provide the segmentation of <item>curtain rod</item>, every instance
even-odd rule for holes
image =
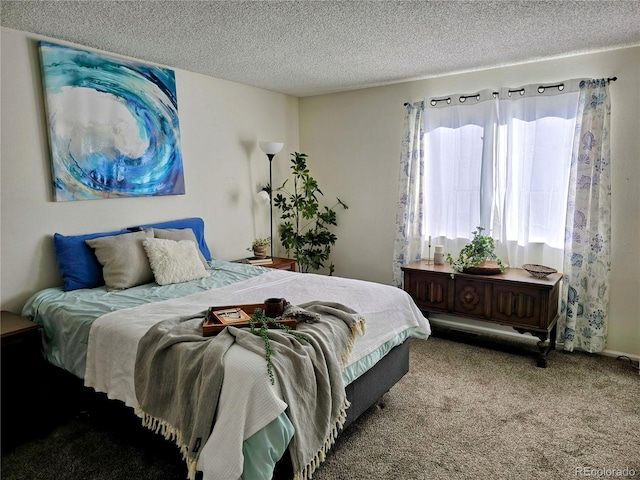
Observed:
[[[564,83],[549,85],[540,85],[537,90],[541,93],[548,88],[557,88],[560,90],[564,89]],[[461,101],[471,98],[478,97],[480,94],[473,94],[471,95],[463,95],[460,97]],[[452,99],[449,97],[445,98],[439,99],[432,99],[431,102],[437,103],[441,101],[449,101]],[[517,89],[515,90],[509,90],[509,93],[515,93],[517,92],[524,93],[524,89]],[[613,81],[617,81],[617,76],[606,78],[608,83]],[[405,101],[404,106],[408,106],[410,103]],[[493,92],[494,97],[498,95],[498,92]]]

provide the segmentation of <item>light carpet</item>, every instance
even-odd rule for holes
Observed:
[[[412,340],[410,372],[384,396],[382,405],[371,408],[342,434],[322,465],[313,476],[314,480],[368,479],[573,479],[587,476],[602,478],[640,478],[640,376],[628,362],[598,355],[551,352],[546,370],[535,366],[535,344],[525,341],[444,337],[437,332],[426,341]],[[67,420],[40,438],[28,441],[2,454],[2,479],[107,479],[170,480],[186,478],[186,470],[175,447],[139,427],[139,420],[120,411],[108,413],[112,402],[94,409],[91,415]]]

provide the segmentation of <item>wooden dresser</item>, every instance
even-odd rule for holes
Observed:
[[[535,278],[523,269],[510,268],[504,273],[492,275],[476,275],[456,273],[452,278],[453,269],[448,265],[435,265],[422,261],[404,266],[404,288],[411,296],[423,312],[440,312],[510,326],[520,333],[530,333],[539,338],[538,346],[539,352],[537,363],[539,367],[546,367],[548,352],[555,348],[556,329],[558,317],[559,284],[562,277],[560,273],[552,274],[543,279]]]

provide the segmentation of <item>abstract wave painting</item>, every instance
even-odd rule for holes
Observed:
[[[174,71],[123,59],[46,42],[39,42],[45,93],[55,199],[60,201],[185,194]]]

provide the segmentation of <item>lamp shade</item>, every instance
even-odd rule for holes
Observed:
[[[284,143],[272,142],[264,142],[262,141],[258,143],[260,148],[265,154],[270,155],[275,155],[281,151],[283,147]]]
[[[255,196],[255,201],[259,204],[269,204],[270,202],[270,197],[268,192],[264,190],[259,191]]]

